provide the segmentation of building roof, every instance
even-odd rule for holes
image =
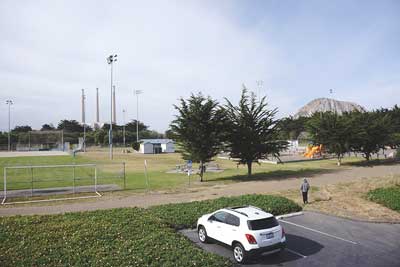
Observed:
[[[147,144],[145,143],[156,144],[162,144],[173,143],[173,140],[169,139],[142,139],[141,138],[140,143]]]

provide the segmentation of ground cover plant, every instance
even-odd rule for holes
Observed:
[[[390,187],[386,188],[380,188],[370,191],[367,195],[368,199],[375,202],[383,205],[393,210],[400,212],[400,185]]]
[[[247,195],[242,197],[221,198],[213,200],[183,204],[175,204],[158,206],[150,209],[124,208],[75,213],[69,213],[62,215],[26,216],[4,217],[0,219],[0,266],[148,266],[232,266],[230,262],[222,257],[205,252],[190,242],[187,238],[176,232],[177,226],[193,226],[195,221],[203,212],[207,212],[223,206],[249,204],[256,205],[276,214],[296,211],[301,209],[298,205],[282,197],[263,195]]]
[[[162,218],[172,226],[179,229],[184,228],[195,228],[197,220],[200,216],[214,211],[220,208],[247,205],[251,205],[262,208],[266,211],[276,215],[298,211],[302,210],[300,206],[292,201],[284,197],[267,195],[259,195],[255,194],[253,195],[246,195],[235,197],[224,197],[212,200],[196,201],[187,203],[169,204],[157,206],[150,208],[151,212]]]

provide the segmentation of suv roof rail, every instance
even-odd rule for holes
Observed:
[[[245,213],[240,211],[235,210],[237,209],[235,208],[241,208],[239,207],[231,207],[233,208],[228,208],[226,209],[237,213],[238,213],[247,217],[249,216]]]
[[[260,211],[267,212],[262,209],[251,205],[250,205],[246,206],[252,208],[259,210]]]

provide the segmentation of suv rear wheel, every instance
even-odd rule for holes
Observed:
[[[233,248],[233,256],[236,261],[236,262],[240,263],[244,263],[247,259],[247,254],[245,250],[241,244],[239,243],[234,243]]]

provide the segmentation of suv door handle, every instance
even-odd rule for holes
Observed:
[[[233,229],[231,230],[236,232],[238,230],[235,229]]]

